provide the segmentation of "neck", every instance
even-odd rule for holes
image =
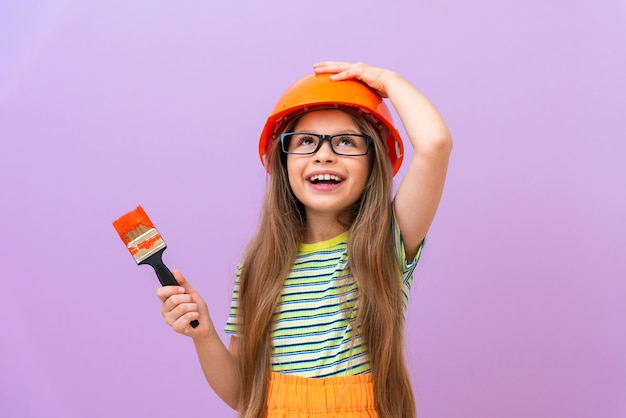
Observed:
[[[348,229],[344,225],[340,223],[336,216],[332,215],[328,215],[324,216],[307,213],[307,222],[306,231],[304,239],[304,243],[314,243],[327,240],[333,238],[347,230]]]

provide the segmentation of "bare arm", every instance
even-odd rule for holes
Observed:
[[[157,289],[157,295],[163,303],[162,313],[167,323],[177,332],[192,338],[194,343],[200,364],[207,381],[216,394],[227,404],[236,411],[239,407],[239,392],[240,388],[239,373],[236,361],[238,353],[238,341],[236,337],[231,337],[228,349],[221,340],[211,320],[206,303],[178,271],[174,270],[173,274],[181,286],[167,286]],[[199,321],[199,325],[195,328],[190,326],[190,322],[195,319]]]
[[[353,78],[362,81],[380,93],[382,97],[388,97],[397,112],[406,131],[414,152],[407,171],[399,187],[394,201],[397,220],[404,242],[407,259],[412,260],[432,223],[442,195],[452,144],[452,137],[443,118],[430,101],[418,90],[400,75],[394,72],[360,63],[323,62],[313,65],[316,72],[334,73],[331,79],[340,80]]]
[[[386,91],[404,126],[414,151],[407,171],[398,189],[395,199],[395,211],[404,242],[408,260],[412,259],[429,230],[441,199],[452,146],[452,138],[445,122],[437,110],[425,96],[404,79],[395,73],[390,73],[388,78]]]

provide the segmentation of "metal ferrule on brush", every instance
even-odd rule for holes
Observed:
[[[166,248],[166,245],[156,228],[152,228],[130,242],[127,246],[130,252],[138,264],[159,251]]]

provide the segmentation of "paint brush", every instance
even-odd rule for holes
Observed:
[[[113,226],[135,260],[138,265],[147,264],[152,266],[162,286],[178,286],[179,284],[167,266],[163,263],[162,254],[167,247],[164,241],[144,210],[140,205],[136,209],[122,216],[113,222]],[[194,320],[189,324],[194,328],[199,325],[198,320]]]

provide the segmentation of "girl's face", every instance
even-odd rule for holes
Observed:
[[[308,218],[312,215],[333,215],[337,217],[341,212],[359,199],[366,185],[370,170],[370,160],[369,155],[357,156],[348,156],[338,155],[333,152],[328,141],[322,141],[321,146],[316,153],[309,155],[287,155],[287,167],[289,183],[296,197],[304,205]],[[302,115],[293,130],[297,132],[307,132],[319,134],[361,133],[357,125],[350,115],[340,110],[317,110]]]

